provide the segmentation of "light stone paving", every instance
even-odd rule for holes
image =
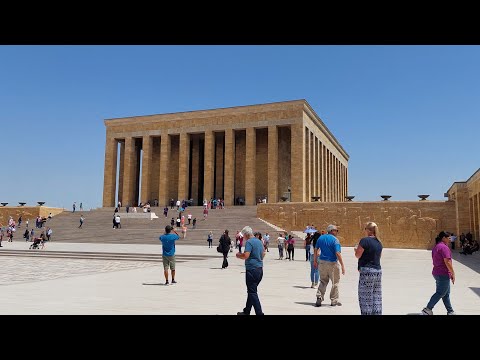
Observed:
[[[86,275],[127,270],[152,266],[152,262],[130,261],[97,260],[93,259],[66,259],[44,258],[10,256],[8,257],[3,256],[1,259],[3,269],[10,269],[0,273],[0,285],[8,285],[27,282],[34,282]]]
[[[203,246],[177,245],[177,255],[216,255],[205,260],[190,260],[177,264],[177,284],[168,286],[160,285],[141,285],[145,283],[163,284],[164,280],[162,264],[155,263],[124,261],[33,258],[0,256],[3,265],[0,279],[2,304],[0,314],[235,314],[243,308],[246,298],[244,261],[229,256],[230,267],[221,271],[222,258],[214,249]],[[309,263],[305,261],[305,251],[296,249],[295,261],[277,260],[279,251],[273,246],[265,258],[264,277],[259,287],[259,293],[264,312],[270,314],[338,315],[343,314],[359,314],[357,295],[358,274],[352,248],[346,247],[342,249],[346,266],[346,274],[340,280],[340,299],[344,306],[338,307],[323,306],[319,308],[314,307],[316,289],[310,289]],[[382,257],[383,277],[383,314],[418,314],[428,301],[435,289],[434,281],[431,275],[431,252],[426,250],[385,249]],[[458,281],[452,286],[451,299],[453,307],[458,314],[480,314],[480,254],[476,253],[467,257],[455,253],[454,258],[465,262],[453,261]],[[146,253],[161,253],[161,245],[139,245],[50,243],[45,251],[80,251]],[[19,242],[7,243],[3,241],[4,249],[24,249],[25,243]],[[446,314],[441,300],[434,309],[434,314]],[[330,284],[327,289],[325,304],[329,304]]]

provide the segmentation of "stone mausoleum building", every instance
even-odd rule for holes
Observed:
[[[204,198],[223,198],[228,206],[243,200],[246,205],[255,205],[259,199],[266,198],[269,204],[287,199],[293,202],[310,202],[314,200],[325,202],[343,202],[348,192],[348,164],[349,156],[305,99],[275,103],[175,113],[109,119],[105,120],[106,136],[103,207],[113,207],[119,199],[125,206],[158,199],[160,206],[166,205],[169,199],[192,199],[195,205],[201,204]]]
[[[470,231],[476,240],[480,240],[480,168],[466,181],[454,182],[446,194],[449,199],[455,201],[455,216],[457,220],[457,224],[456,228],[457,234]]]

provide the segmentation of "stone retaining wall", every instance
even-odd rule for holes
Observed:
[[[317,229],[325,229],[330,223],[338,226],[340,230],[338,236],[342,246],[354,246],[364,235],[364,226],[369,221],[375,221],[379,227],[380,235],[384,247],[393,248],[431,249],[435,243],[434,239],[441,230],[456,232],[456,213],[454,201],[385,201],[373,202],[311,203],[294,203],[290,202],[271,204],[261,204],[257,206],[257,217],[289,231],[295,230],[302,231],[309,225],[313,224]]]

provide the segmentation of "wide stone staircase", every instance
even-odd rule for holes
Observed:
[[[135,219],[121,217],[125,214],[125,207],[120,210],[121,222],[121,229],[114,229],[112,220],[115,208],[102,208],[94,210],[74,213],[67,211],[57,215],[47,221],[45,226],[53,229],[51,241],[66,242],[93,243],[136,244],[158,244],[158,237],[164,233],[165,226],[170,224],[171,217],[176,218],[177,214],[176,208],[169,210],[167,219],[163,215],[163,208],[152,207],[151,211],[156,213],[159,219]],[[187,237],[182,240],[182,244],[193,245],[206,245],[209,231],[213,231],[214,239],[213,244],[216,246],[220,237],[225,229],[229,230],[230,238],[235,239],[236,230],[240,230],[246,225],[251,226],[254,231],[259,231],[263,234],[267,231],[271,236],[271,244],[274,244],[278,231],[256,218],[256,206],[232,206],[225,209],[210,209],[207,220],[203,220],[203,207],[195,207],[188,207],[184,213],[187,224],[187,213],[191,213],[193,218],[197,217],[196,229],[191,225],[187,225]],[[16,236],[15,240],[20,242],[24,229],[23,225],[21,230]],[[82,228],[78,228],[80,223],[79,219],[82,213],[85,219]],[[35,229],[35,235],[38,236],[43,229]],[[181,229],[175,226],[175,230],[182,236]]]

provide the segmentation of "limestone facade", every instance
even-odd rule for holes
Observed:
[[[125,205],[135,205],[139,203],[158,199],[160,206],[167,204],[170,199],[193,199],[195,205],[201,204],[204,198],[223,198],[226,205],[233,205],[238,198],[242,198],[247,205],[255,205],[259,199],[267,198],[268,203],[279,202],[282,197],[287,197],[296,202],[311,202],[313,197],[319,197],[321,202],[343,202],[348,192],[348,155],[305,99],[275,103],[219,109],[111,119],[105,120],[106,134],[103,207],[113,207],[119,199]]]
[[[395,248],[430,249],[435,243],[435,238],[441,230],[454,231],[456,226],[455,215],[456,210],[454,201],[379,201],[379,202],[309,203],[295,203],[261,204],[257,207],[257,216],[288,231],[296,230],[303,231],[307,225],[313,225],[318,229],[325,229],[330,224],[336,224],[339,228],[338,238],[343,246],[354,246],[364,235],[365,224],[370,221],[376,222],[379,227],[380,235],[384,247]]]
[[[29,228],[33,227],[35,224],[35,220],[36,216],[47,217],[51,212],[53,217],[54,216],[64,211],[64,208],[57,208],[41,206],[6,206],[4,207],[0,207],[0,227],[8,226],[8,222],[10,215],[17,222],[18,218],[22,215],[22,221],[24,224],[26,220],[29,220]],[[17,233],[17,237],[19,236]]]
[[[446,193],[449,199],[455,201],[456,219],[456,234],[458,234],[470,232],[475,240],[480,240],[480,168],[466,181],[462,182],[455,182]]]

